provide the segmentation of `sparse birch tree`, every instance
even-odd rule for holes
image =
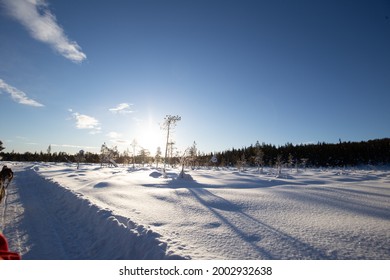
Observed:
[[[177,122],[181,120],[181,117],[177,115],[175,116],[170,115],[166,115],[165,119],[164,117],[164,122],[162,125],[162,129],[166,130],[167,131],[166,142],[165,152],[164,163],[164,168],[163,170],[165,175],[166,171],[166,167],[168,150],[169,139],[171,130],[175,127]]]

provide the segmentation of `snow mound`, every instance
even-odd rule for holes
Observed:
[[[107,182],[100,182],[96,184],[95,183],[94,188],[104,188],[109,186],[110,184]]]
[[[149,176],[155,178],[160,178],[163,174],[157,171],[154,171],[150,173]]]

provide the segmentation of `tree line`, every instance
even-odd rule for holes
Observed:
[[[221,165],[229,165],[246,164],[250,166],[263,165],[267,166],[284,165],[301,165],[319,167],[351,166],[371,164],[373,165],[390,164],[390,138],[385,138],[366,141],[356,142],[347,142],[331,143],[319,142],[316,144],[304,144],[294,145],[290,143],[277,147],[274,145],[262,143],[239,149],[233,148],[224,152],[216,153],[218,159]]]
[[[195,143],[185,151],[174,155],[168,156],[166,163],[172,166],[178,165],[196,168],[198,166],[216,166],[220,167],[227,166],[236,167],[240,168],[246,166],[256,166],[261,169],[264,166],[300,166],[326,167],[363,165],[370,164],[375,165],[390,164],[390,138],[385,138],[358,142],[347,142],[331,143],[319,142],[316,144],[306,144],[294,145],[290,143],[276,147],[275,145],[256,142],[256,144],[241,148],[236,148],[214,153],[200,153],[197,149]],[[154,164],[157,168],[159,163],[164,163],[161,149],[158,148],[156,154],[152,155],[149,151],[142,149],[135,154],[128,151],[120,152],[115,147],[109,148],[103,143],[101,153],[84,152],[80,159],[80,153],[74,154],[69,154],[65,152],[56,152],[52,153],[50,146],[46,152],[25,153],[3,152],[3,144],[0,140],[0,155],[3,161],[32,161],[55,162],[73,162],[102,163],[107,159],[107,152],[110,153],[110,157],[118,164]]]

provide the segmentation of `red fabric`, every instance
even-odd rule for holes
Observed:
[[[19,254],[18,253],[10,252],[9,253],[8,243],[5,237],[0,232],[0,260],[20,260],[21,258]]]

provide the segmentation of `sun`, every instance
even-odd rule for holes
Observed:
[[[138,145],[143,148],[146,149],[153,155],[156,153],[158,147],[162,148],[163,143],[164,143],[163,139],[164,131],[160,129],[158,125],[151,122],[149,122],[145,125],[141,125],[138,129],[137,138]]]

